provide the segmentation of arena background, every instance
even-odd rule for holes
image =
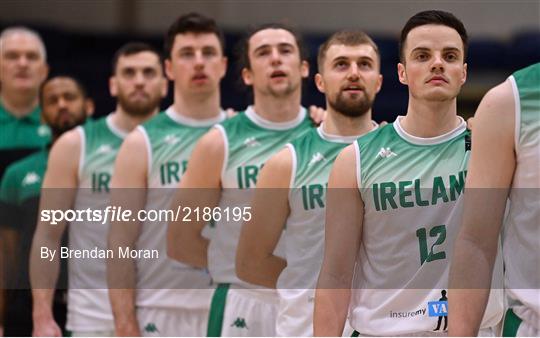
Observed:
[[[249,92],[241,87],[233,51],[237,41],[248,27],[262,23],[281,22],[293,25],[302,32],[310,55],[310,77],[306,82],[303,99],[304,105],[315,104],[324,107],[324,98],[313,85],[313,76],[316,72],[316,55],[318,46],[332,33],[341,29],[362,29],[372,36],[379,46],[382,58],[383,87],[375,102],[374,115],[375,120],[393,121],[396,115],[402,115],[406,112],[407,89],[397,81],[396,66],[398,59],[397,43],[400,29],[409,17],[420,10],[439,9],[451,11],[464,22],[470,37],[468,60],[469,76],[458,101],[460,114],[466,117],[472,114],[486,90],[523,66],[540,61],[540,1],[304,1],[161,1],[139,0],[96,0],[92,1],[32,0],[4,1],[0,1],[0,29],[16,24],[23,24],[35,29],[42,35],[46,45],[51,74],[68,74],[77,76],[85,83],[97,105],[96,116],[102,116],[114,110],[114,101],[108,94],[108,80],[112,55],[124,42],[136,40],[149,42],[161,51],[165,31],[175,18],[190,11],[197,11],[215,18],[226,34],[226,53],[229,57],[229,69],[222,85],[222,107],[240,110],[252,101]],[[172,103],[171,89],[162,104],[163,109]]]

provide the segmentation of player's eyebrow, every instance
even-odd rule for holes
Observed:
[[[332,59],[332,63],[334,63],[340,61],[350,61],[348,60],[357,61],[361,61],[365,60],[373,62],[374,59],[371,57],[366,55],[356,56],[349,56],[341,55]]]
[[[417,47],[412,50],[411,53],[418,52],[428,52],[432,50],[431,48],[420,46],[421,47]],[[461,52],[459,48],[451,46],[448,46],[443,48],[443,51],[448,52],[448,51],[452,51],[460,53]]]
[[[263,49],[269,48],[273,46],[270,44],[264,44],[255,48],[253,52],[255,53]],[[277,44],[278,47],[287,47],[294,48],[294,45],[290,43],[284,42],[282,42]]]

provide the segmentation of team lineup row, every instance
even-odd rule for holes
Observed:
[[[68,262],[67,329],[74,335],[244,336],[439,335],[498,335],[504,313],[504,334],[539,335],[540,316],[539,276],[533,270],[538,264],[538,199],[522,197],[515,188],[539,188],[538,168],[540,139],[539,99],[540,63],[517,72],[486,94],[476,113],[472,134],[457,113],[456,98],[467,77],[467,32],[459,19],[444,11],[423,11],[408,19],[401,33],[398,78],[409,90],[408,112],[389,125],[379,125],[372,120],[372,104],[383,85],[378,48],[368,35],[360,31],[341,31],[332,35],[319,49],[315,84],[326,97],[326,111],[301,107],[301,83],[310,73],[297,32],[281,24],[262,25],[247,33],[241,52],[243,82],[252,88],[254,103],[241,113],[228,114],[220,108],[219,84],[228,64],[223,52],[223,35],[212,19],[195,13],[179,16],[166,33],[164,62],[151,46],[134,42],[121,47],[114,58],[109,90],[118,102],[116,110],[101,120],[87,120],[94,108],[83,87],[76,79],[63,75],[46,80],[45,47],[34,32],[21,28],[8,29],[1,34],[2,57],[13,62],[13,70],[2,75],[2,113],[18,110],[7,94],[37,79],[42,119],[52,128],[52,146],[6,169],[0,192],[3,219],[14,229],[23,222],[36,224],[18,266],[31,262],[24,278],[32,283],[32,335],[58,336],[63,333],[52,311],[61,260],[41,258],[40,251],[59,249],[68,223],[60,220],[57,225],[36,218],[40,210],[105,210],[112,207],[136,211],[178,208],[250,208],[250,219],[150,221],[114,220],[108,224],[86,221],[69,224],[69,248],[73,250],[134,248],[158,250],[159,259],[114,257],[94,264]],[[174,82],[174,104],[159,114],[159,102],[167,94],[167,78]],[[41,201],[29,210],[23,202],[26,190],[39,191]],[[498,250],[507,197],[511,197],[505,220],[504,251]],[[505,288],[489,287],[504,279]],[[20,216],[31,209],[30,220]],[[5,86],[13,73],[13,87]],[[13,311],[7,301],[5,312]]]

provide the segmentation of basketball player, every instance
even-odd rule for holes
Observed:
[[[181,179],[196,141],[214,125],[225,120],[225,114],[220,108],[220,95],[219,84],[225,73],[227,61],[224,55],[224,36],[213,20],[199,14],[192,13],[180,17],[170,26],[165,40],[166,70],[168,78],[174,81],[174,104],[163,113],[140,126],[127,137],[119,152],[111,185],[115,189],[112,193],[112,204],[133,210],[164,210],[170,208],[173,189]],[[191,267],[168,259],[166,253],[166,219],[152,222],[113,222],[109,238],[110,248],[116,251],[120,247],[136,247],[142,249],[159,249],[159,259],[139,259],[109,260],[108,279],[121,285],[111,285],[110,295],[112,302],[117,334],[123,336],[157,335],[164,336],[205,336],[212,291],[210,277],[204,269]]]
[[[504,222],[503,241],[503,254],[505,265],[505,286],[509,307],[505,314],[503,336],[540,336],[540,279],[538,271],[540,264],[540,208],[538,204],[540,151],[540,62],[511,74],[506,81],[490,90],[484,97],[476,112],[469,174],[467,178],[463,224],[456,241],[454,256],[451,269],[449,301],[450,309],[450,335],[473,336],[477,335],[486,305],[491,273],[496,256],[498,239],[501,232],[507,197],[510,199],[508,214]]]
[[[319,49],[318,62],[319,73],[315,77],[317,88],[326,95],[327,117],[322,125],[294,141],[268,161],[261,172],[252,206],[253,218],[243,226],[238,248],[236,270],[240,278],[250,283],[278,289],[280,303],[276,326],[276,335],[281,336],[313,336],[313,301],[316,282],[322,261],[324,237],[324,193],[332,163],[341,150],[362,135],[377,128],[377,124],[371,120],[371,107],[375,96],[381,88],[380,59],[377,46],[364,32],[342,31],[331,36]],[[273,254],[284,227],[285,259]]]
[[[200,140],[193,151],[188,168],[180,183],[180,191],[173,204],[173,209],[180,205],[191,209],[207,207],[242,211],[242,215],[235,219],[231,213],[216,220],[215,232],[210,242],[200,235],[205,222],[179,222],[170,224],[168,238],[168,254],[175,259],[195,267],[208,268],[213,281],[218,284],[212,299],[207,332],[208,336],[274,336],[274,321],[278,297],[274,290],[254,290],[252,285],[242,282],[237,276],[235,270],[236,249],[243,218],[249,217],[250,190],[255,187],[259,170],[266,160],[288,142],[311,128],[311,123],[305,109],[300,105],[302,77],[308,77],[308,65],[301,50],[299,38],[289,29],[281,25],[271,24],[257,28],[248,34],[244,44],[242,77],[245,84],[253,87],[254,105],[247,108],[245,112],[215,127]]]
[[[51,150],[48,167],[44,178],[40,210],[66,210],[105,209],[109,201],[109,184],[117,151],[126,135],[140,123],[157,114],[161,98],[166,95],[166,81],[163,76],[159,54],[150,46],[140,43],[128,43],[118,50],[113,61],[113,75],[110,80],[110,94],[118,99],[116,111],[105,117],[68,132],[57,141]],[[95,336],[110,336],[114,334],[113,318],[106,288],[105,260],[97,259],[92,261],[73,258],[69,260],[68,273],[69,277],[67,329],[74,335]],[[59,250],[53,258],[42,259],[43,248],[58,251],[61,237],[66,227],[65,220],[53,225],[39,218],[31,254],[30,271],[33,299],[34,335],[59,336],[61,332],[51,313],[53,290],[58,274]],[[107,249],[108,223],[87,221],[71,223],[69,234],[70,250]]]
[[[49,151],[47,147],[41,151],[28,156],[10,165],[2,179],[0,186],[0,211],[3,225],[7,225],[14,234],[16,241],[11,245],[0,245],[0,252],[10,259],[11,267],[8,274],[9,278],[6,313],[4,318],[0,318],[5,323],[5,336],[30,336],[32,332],[32,302],[28,272],[28,262],[33,233],[35,229],[38,212],[40,189],[46,168]],[[65,132],[82,123],[93,113],[93,104],[82,84],[74,78],[67,76],[56,76],[45,81],[42,87],[40,95],[41,117],[51,129],[53,135],[52,143]],[[66,315],[65,296],[63,292],[57,292],[53,308],[58,320],[64,324]]]
[[[325,254],[316,292],[314,320],[314,333],[318,336],[341,334],[348,313],[351,326],[362,335],[394,336],[399,335],[444,335],[445,328],[440,319],[447,315],[446,293],[451,245],[457,231],[460,212],[458,201],[463,189],[468,153],[466,124],[456,113],[456,98],[466,79],[467,67],[465,60],[467,36],[464,26],[454,15],[441,11],[423,11],[411,17],[401,31],[398,79],[409,87],[409,101],[406,116],[399,116],[395,122],[360,138],[338,156],[330,175],[327,202]],[[501,318],[502,300],[498,298],[487,313],[483,327],[488,328],[497,324]]]

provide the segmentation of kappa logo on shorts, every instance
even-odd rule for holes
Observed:
[[[150,333],[159,333],[159,331],[156,326],[155,323],[149,323],[144,327],[144,331]]]
[[[233,327],[249,329],[246,323],[244,318],[238,317],[231,325],[231,327]]]

